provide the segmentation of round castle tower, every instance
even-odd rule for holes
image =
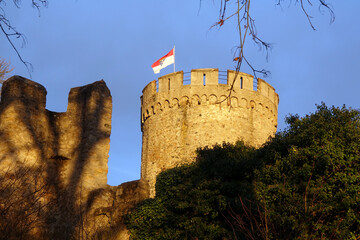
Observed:
[[[219,144],[226,142],[234,143],[238,140],[242,140],[249,145],[259,147],[275,134],[277,127],[277,114],[279,98],[273,87],[261,79],[257,79],[257,88],[254,90],[254,76],[230,70],[226,72],[220,72],[216,69],[193,69],[189,80],[185,78],[183,71],[169,74],[151,82],[144,88],[141,100],[141,129],[143,134],[142,145],[141,179],[149,183],[150,191],[150,197],[154,197],[156,176],[162,171],[184,163],[192,162],[195,158],[195,152],[197,148]],[[236,75],[236,79],[230,101],[228,101],[229,89]]]

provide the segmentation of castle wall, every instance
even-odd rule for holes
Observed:
[[[70,91],[67,111],[63,113],[52,112],[45,109],[47,90],[39,84],[19,76],[13,76],[3,83],[0,107],[0,165],[3,170],[19,164],[31,167],[45,166],[47,175],[61,188],[69,190],[81,187],[84,193],[107,185],[107,165],[110,139],[112,103],[110,92],[104,81],[99,81],[93,84],[82,87],[74,88]]]
[[[177,72],[159,78],[158,92],[156,88],[156,81],[150,82],[144,89],[141,99],[141,125],[143,136],[141,174],[141,179],[147,181],[150,186],[150,197],[154,196],[155,192],[154,188],[157,174],[166,169],[194,161],[196,149],[200,147],[212,146],[217,143],[228,142],[233,143],[240,139],[252,146],[259,147],[275,134],[277,126],[277,110],[279,98],[275,92],[274,88],[261,79],[258,80],[257,91],[253,91],[253,76],[232,71],[227,71],[227,84],[220,84],[218,79],[219,73],[217,69],[197,69],[191,71],[191,85],[183,85],[183,72]],[[230,86],[235,78],[234,89],[229,99],[227,99]]]
[[[152,81],[144,88],[141,100],[141,129],[143,133],[141,176],[140,180],[113,187],[107,185],[107,165],[110,141],[112,102],[110,92],[103,80],[70,90],[67,111],[62,113],[53,112],[46,109],[46,89],[39,84],[18,76],[11,77],[3,83],[0,106],[0,174],[6,175],[8,171],[20,166],[31,168],[44,168],[47,183],[52,186],[46,192],[52,204],[43,220],[47,225],[43,228],[57,236],[64,236],[56,239],[70,239],[69,234],[76,232],[75,226],[81,225],[84,218],[90,225],[83,225],[91,233],[109,234],[116,239],[127,239],[128,235],[122,219],[137,203],[149,196],[153,197],[156,175],[162,171],[180,164],[193,162],[197,148],[224,142],[233,143],[240,139],[250,145],[259,147],[271,136],[275,134],[277,123],[277,108],[279,99],[273,87],[259,78],[257,84],[257,90],[253,90],[253,76],[233,71],[227,71],[227,84],[219,84],[219,71],[215,69],[197,69],[191,71],[191,83],[185,86],[183,71],[169,74],[158,79],[158,88],[156,81]],[[234,90],[228,100],[230,86],[235,79]]]
[[[40,169],[41,176],[35,178],[43,182],[30,185],[35,189],[37,184],[46,188],[45,192],[36,203],[40,206],[35,218],[38,224],[32,233],[35,239],[82,239],[85,235],[90,239],[130,239],[123,221],[124,216],[149,195],[147,183],[141,180],[125,183],[118,186],[107,186],[107,166],[110,143],[112,100],[109,90],[103,80],[82,87],[72,88],[69,94],[67,111],[60,113],[50,111],[46,109],[46,89],[37,83],[19,76],[13,76],[4,82],[2,87],[0,107],[0,179],[7,179],[11,183],[6,190],[11,192],[15,181],[22,181],[23,179],[12,180],[17,170],[24,168],[29,175],[21,176],[25,179]],[[22,189],[13,191],[33,191],[31,189]],[[47,234],[43,236],[35,235],[41,233]],[[2,207],[9,207],[2,203]]]

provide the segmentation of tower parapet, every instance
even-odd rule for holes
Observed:
[[[217,69],[193,69],[190,75],[190,79],[185,79],[183,71],[169,74],[151,82],[144,88],[141,100],[141,127],[143,134],[141,178],[149,183],[151,198],[155,194],[154,190],[156,175],[162,171],[194,160],[196,149],[200,147],[212,146],[218,143],[227,142],[233,143],[238,140],[242,140],[249,145],[258,147],[265,143],[269,137],[274,136],[277,126],[277,113],[279,97],[274,88],[263,80],[257,79],[257,88],[254,88],[254,77],[248,74],[234,71],[221,72]],[[235,78],[233,92],[229,96],[229,89]]]

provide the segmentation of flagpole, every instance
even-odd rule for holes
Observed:
[[[174,46],[174,74],[175,72],[175,44]]]

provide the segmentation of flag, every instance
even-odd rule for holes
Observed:
[[[158,60],[154,63],[153,62],[152,66],[154,73],[159,73],[161,69],[165,68],[166,67],[171,64],[174,64],[175,62],[175,46],[170,52]]]

